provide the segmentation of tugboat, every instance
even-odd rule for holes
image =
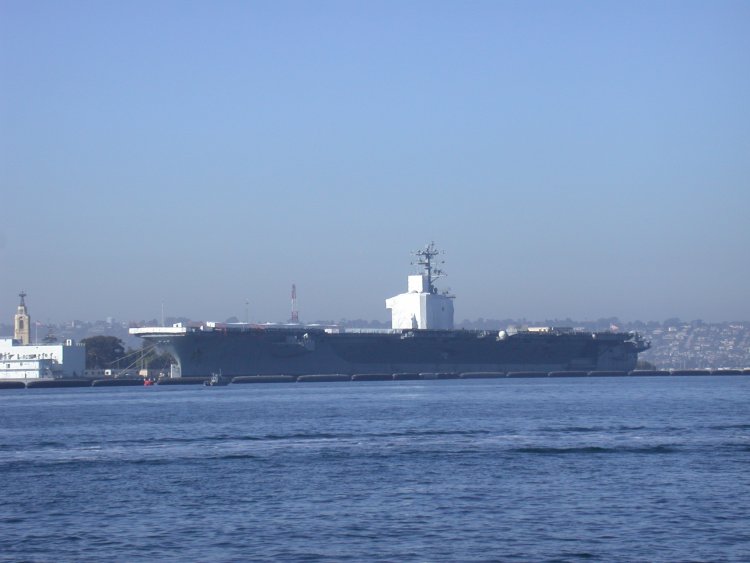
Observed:
[[[227,377],[222,377],[221,370],[217,373],[212,373],[210,378],[204,382],[204,386],[227,386],[231,381],[231,379]]]

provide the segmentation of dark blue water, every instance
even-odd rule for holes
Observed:
[[[629,378],[238,385],[222,388],[184,387],[2,391],[0,399],[0,560],[121,560],[442,561],[750,561],[750,377],[663,377]]]

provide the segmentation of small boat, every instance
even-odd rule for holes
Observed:
[[[212,373],[210,378],[204,382],[204,386],[225,386],[230,383],[231,379],[222,376],[221,372],[217,373]]]
[[[152,379],[147,379],[144,379],[144,386],[151,386],[155,385],[155,381]]]

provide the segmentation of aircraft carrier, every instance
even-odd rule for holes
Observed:
[[[433,282],[444,273],[437,268],[438,251],[432,243],[414,254],[421,273],[408,276],[408,291],[385,301],[392,314],[392,329],[344,329],[336,326],[308,325],[296,323],[279,324],[223,323],[211,322],[179,323],[169,327],[130,328],[130,333],[143,338],[174,356],[181,376],[207,376],[217,372],[229,377],[268,375],[441,373],[485,372],[626,371],[635,370],[638,354],[651,346],[638,333],[592,332],[555,327],[534,327],[496,331],[453,329],[453,296],[438,291]]]

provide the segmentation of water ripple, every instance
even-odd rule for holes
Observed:
[[[218,394],[196,389],[152,393],[99,390],[94,394],[65,389],[0,401],[0,470],[4,477],[0,506],[0,561],[280,561],[750,561],[749,508],[742,500],[750,488],[750,423],[750,387],[731,377],[712,381],[710,395],[700,382],[640,378],[636,381],[534,381],[459,381],[410,387],[329,385],[303,387],[253,386]]]

